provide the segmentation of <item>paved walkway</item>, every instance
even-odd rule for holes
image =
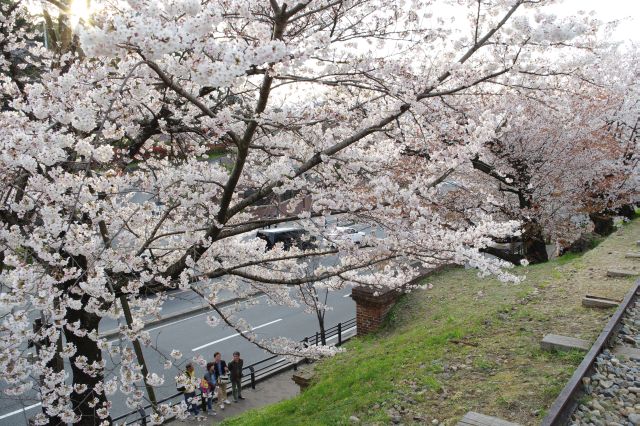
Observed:
[[[248,410],[268,405],[287,399],[291,398],[299,394],[299,387],[292,381],[293,370],[289,370],[270,378],[257,384],[255,390],[248,388],[243,389],[243,395],[246,399],[237,403],[225,404],[225,410],[222,410],[216,406],[217,416],[205,416],[201,421],[197,422],[191,418],[185,421],[175,420],[168,422],[173,426],[190,426],[194,424],[203,425],[212,425],[220,423],[223,419],[235,416]],[[228,397],[232,400],[231,395]]]

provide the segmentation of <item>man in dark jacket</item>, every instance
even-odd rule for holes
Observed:
[[[228,382],[228,375],[229,371],[225,361],[221,359],[221,355],[219,351],[214,354],[214,367],[213,365],[214,374],[218,391],[218,403],[220,404],[220,408],[224,410],[224,404],[230,404],[230,402],[227,398],[227,393],[226,386]]]
[[[245,399],[241,394],[241,381],[242,377],[243,361],[240,357],[240,353],[237,351],[233,353],[233,360],[228,364],[228,368],[230,373],[230,379],[232,387],[232,393],[234,402],[238,403],[238,399],[244,400]]]

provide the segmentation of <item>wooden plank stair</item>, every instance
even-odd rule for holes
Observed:
[[[494,417],[481,414],[476,412],[470,411],[457,423],[457,426],[521,426],[518,424],[510,422]]]

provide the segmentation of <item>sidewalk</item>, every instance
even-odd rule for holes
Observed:
[[[243,389],[242,394],[246,399],[237,403],[225,404],[225,409],[221,410],[218,405],[216,408],[217,416],[209,416],[205,415],[206,418],[201,421],[197,422],[193,419],[181,420],[173,420],[166,423],[175,426],[190,426],[194,424],[203,425],[214,425],[220,423],[223,419],[237,415],[251,409],[257,408],[291,398],[299,394],[299,387],[292,381],[293,370],[289,370],[274,376],[264,381],[258,383],[255,390],[248,388]],[[229,397],[232,402],[230,393]]]

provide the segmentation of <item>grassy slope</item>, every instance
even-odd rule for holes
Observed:
[[[428,278],[434,289],[414,293],[404,297],[391,313],[387,326],[377,335],[357,338],[347,345],[347,352],[316,364],[317,382],[300,396],[226,421],[224,425],[321,425],[348,424],[350,415],[356,415],[367,424],[388,424],[390,415],[400,414],[404,424],[423,424],[436,418],[447,425],[454,424],[470,409],[528,425],[538,424],[582,357],[580,353],[543,353],[538,346],[544,333],[562,334],[594,340],[612,312],[582,308],[579,301],[585,293],[621,299],[633,280],[605,278],[606,269],[614,268],[640,269],[640,261],[624,259],[625,252],[635,249],[635,240],[640,239],[640,220],[636,220],[611,236],[594,249],[582,256],[571,255],[546,264],[519,268],[518,272],[527,276],[526,282],[516,285],[478,278],[473,271],[456,269]]]

